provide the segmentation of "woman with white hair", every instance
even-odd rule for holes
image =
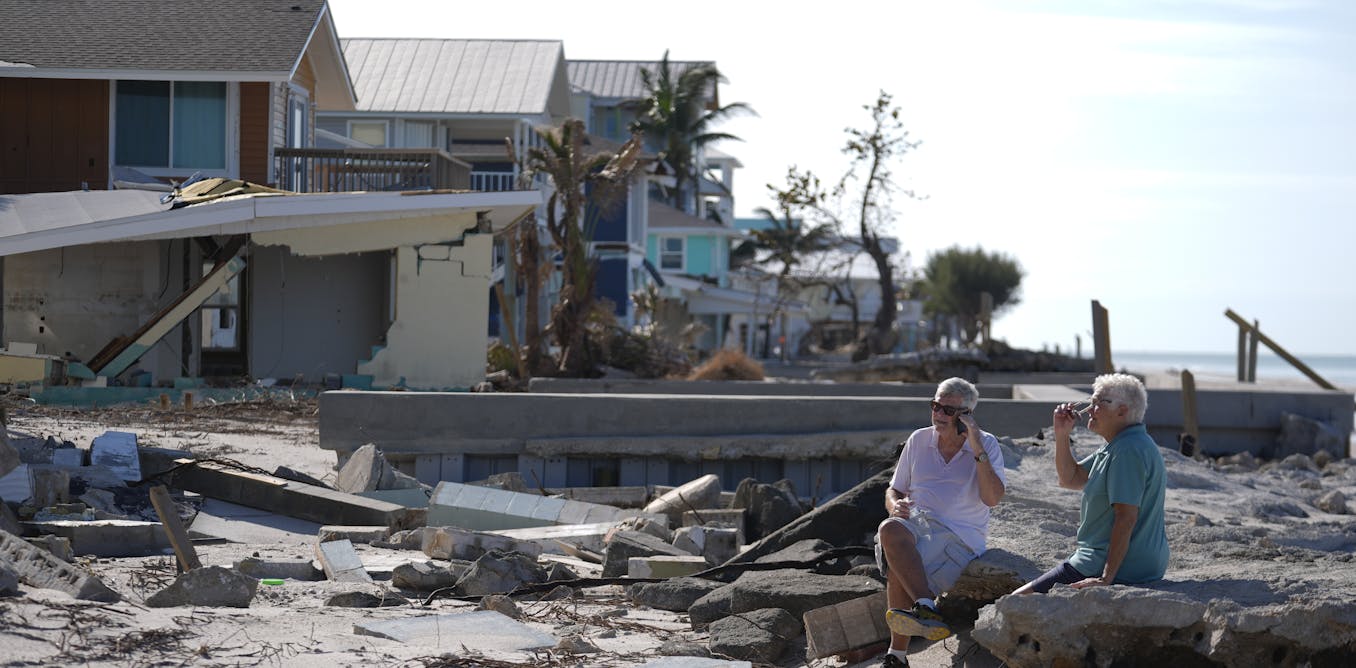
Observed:
[[[1158,446],[1148,434],[1142,421],[1147,407],[1147,393],[1140,379],[1126,374],[1106,374],[1095,379],[1092,397],[1083,403],[1064,403],[1054,409],[1055,458],[1060,487],[1083,490],[1076,550],[1066,561],[1016,590],[1016,594],[1045,593],[1058,583],[1078,588],[1116,584],[1143,584],[1163,578],[1169,558],[1164,519],[1165,465]],[[1106,445],[1081,461],[1075,461],[1070,446],[1070,434],[1078,415],[1088,416],[1088,428],[1108,441]]]

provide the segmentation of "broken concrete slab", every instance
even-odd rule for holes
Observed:
[[[88,521],[55,520],[23,523],[27,528],[40,534],[54,535],[69,539],[73,554],[108,557],[153,556],[172,552],[172,545],[162,523],[127,520],[102,520]]]
[[[326,525],[321,527],[317,535],[317,542],[326,542],[345,539],[354,544],[370,544],[376,541],[384,540],[391,534],[388,526],[356,526]]]
[[[3,563],[0,563],[0,597],[7,596],[12,596],[21,593],[18,576],[14,570]]]
[[[628,559],[628,565],[627,576],[635,578],[669,578],[689,576],[709,568],[705,558],[697,555],[674,556],[668,555],[656,555],[646,557],[632,557]]]
[[[746,523],[746,511],[742,508],[718,508],[684,512],[682,516],[682,526],[704,526],[733,527],[738,531],[738,544],[743,545],[747,543]]]
[[[186,572],[178,577],[171,585],[147,598],[145,603],[150,607],[202,606],[207,607],[248,607],[255,596],[259,580],[222,566],[207,566]]]
[[[471,568],[471,562],[461,561],[454,561],[445,566],[431,561],[405,563],[392,569],[392,585],[399,588],[423,592],[429,592],[452,586]]]
[[[757,540],[789,524],[805,513],[791,483],[785,479],[774,484],[761,483],[751,478],[746,478],[738,485],[731,508],[747,509],[747,532],[750,540]]]
[[[575,487],[553,490],[560,498],[598,505],[605,505],[621,508],[641,508],[646,504],[649,494],[648,488],[644,486],[609,486],[605,487]]]
[[[881,591],[867,596],[856,598],[807,611],[802,617],[807,640],[806,659],[813,660],[836,655],[870,646],[890,639],[890,631],[885,622],[884,611],[888,608],[885,591]]]
[[[491,550],[522,553],[534,559],[542,553],[542,549],[537,543],[529,541],[520,541],[510,537],[448,526],[425,527],[422,536],[421,551],[430,558],[446,560],[455,559],[473,561]]]
[[[26,537],[25,540],[31,544],[47,551],[57,558],[65,562],[69,563],[73,561],[74,555],[69,539],[53,535],[47,535],[38,537]]]
[[[491,550],[477,559],[455,585],[457,591],[463,595],[483,595],[507,593],[524,584],[538,584],[546,581],[547,577],[546,570],[533,558],[520,553]]]
[[[73,447],[61,447],[52,450],[52,465],[61,467],[72,468],[80,467],[85,465],[84,451]]]
[[[785,610],[774,608],[767,608],[745,612],[712,622],[708,627],[709,635],[708,648],[715,654],[764,663],[774,663],[787,647],[790,639],[799,633],[800,621]]]
[[[371,578],[353,547],[352,543],[347,540],[339,540],[321,543],[316,546],[316,554],[327,577],[330,581],[345,582],[372,583]]]
[[[520,651],[552,647],[558,642],[556,638],[496,612],[488,610],[363,623],[354,625],[354,634],[379,637],[430,648],[457,652],[472,651]]]
[[[521,619],[522,612],[511,598],[505,595],[497,594],[491,594],[483,597],[476,608],[482,610],[491,610],[502,614],[513,619]]]
[[[629,559],[633,557],[646,557],[655,555],[690,556],[692,554],[671,545],[652,535],[637,531],[622,531],[614,534],[608,543],[604,553],[603,577],[618,577],[626,574],[629,569]]]
[[[90,460],[92,466],[105,466],[112,470],[124,481],[140,481],[142,477],[139,455],[137,449],[137,437],[133,433],[110,430],[92,440],[90,451]]]
[[[713,474],[706,474],[664,494],[644,507],[644,512],[663,514],[668,517],[671,525],[680,525],[683,512],[720,507],[721,486],[719,477]]]
[[[684,527],[674,532],[673,546],[703,556],[708,563],[713,565],[723,563],[736,555],[740,547],[738,530],[732,527],[718,527],[701,525]]]
[[[241,573],[258,579],[275,578],[305,581],[316,581],[326,579],[323,570],[317,567],[313,560],[251,557],[234,562],[233,568]]]
[[[195,464],[177,469],[173,475],[173,486],[213,498],[322,524],[347,525],[384,525],[396,530],[414,527],[410,522],[423,522],[422,511],[386,502],[279,478],[230,469],[218,464],[180,458],[175,464]]]
[[[619,521],[632,516],[645,516],[641,511],[542,496],[538,494],[523,493],[446,481],[442,481],[434,489],[428,504],[427,523],[432,526],[455,526],[476,530],[506,530],[566,524],[588,524]]]
[[[29,544],[21,538],[8,533],[0,533],[0,563],[6,564],[18,574],[20,581],[33,587],[60,590],[76,598],[104,602],[117,602],[122,598],[97,578],[85,571],[64,562],[42,549]]]
[[[873,544],[876,527],[886,516],[884,506],[881,500],[893,474],[893,469],[885,469],[817,508],[805,514],[753,544],[727,563],[749,562],[782,549],[804,539],[822,539],[837,547]]]
[[[379,490],[422,488],[422,483],[412,477],[398,471],[387,462],[382,452],[372,443],[361,446],[353,452],[340,470],[335,485],[338,490],[349,493],[369,492]]]
[[[563,525],[488,531],[487,533],[506,537],[518,541],[535,543],[541,547],[544,553],[564,554],[558,540],[587,550],[600,553],[605,549],[605,537],[610,530],[618,525],[614,522],[601,522],[588,524]]]

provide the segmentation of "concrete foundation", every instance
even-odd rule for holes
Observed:
[[[394,465],[426,482],[475,480],[514,469],[534,484],[551,487],[680,485],[705,474],[717,474],[726,490],[747,476],[766,483],[789,478],[799,495],[821,498],[846,490],[877,471],[893,466],[896,446],[913,430],[928,425],[933,385],[883,385],[913,393],[909,396],[748,395],[753,386],[798,386],[808,391],[835,386],[799,383],[702,383],[710,394],[552,393],[502,393],[328,392],[320,397],[320,445],[343,457],[364,444],[374,442]],[[1263,455],[1275,444],[1283,413],[1290,412],[1324,422],[1349,438],[1353,420],[1353,395],[1335,391],[1239,386],[1226,389],[1197,389],[1202,451],[1215,456],[1245,451]],[[1053,404],[1088,396],[1091,385],[988,385],[975,414],[981,428],[1000,436],[1029,437],[1050,425]],[[1181,391],[1177,389],[1150,389],[1147,428],[1161,446],[1175,449],[1183,423]],[[660,381],[656,387],[669,388],[673,381]]]

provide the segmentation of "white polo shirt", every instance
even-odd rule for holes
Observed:
[[[937,448],[937,435],[934,427],[925,427],[912,433],[903,448],[891,482],[893,488],[911,498],[916,504],[929,512],[932,519],[940,521],[953,531],[978,556],[985,552],[990,508],[980,499],[975,455],[969,439],[949,462],[944,460]],[[981,443],[998,478],[1006,485],[1002,452],[997,440],[991,433],[981,431]]]

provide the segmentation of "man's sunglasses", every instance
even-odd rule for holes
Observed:
[[[969,414],[971,410],[962,406],[952,406],[944,405],[935,400],[931,400],[930,405],[932,412],[941,412],[948,416],[954,417],[958,414]]]

